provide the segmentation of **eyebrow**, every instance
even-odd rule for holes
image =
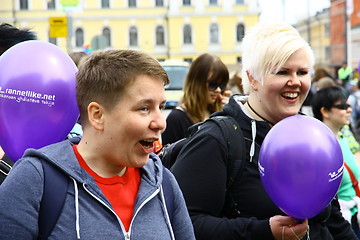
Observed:
[[[309,72],[310,68],[311,67],[301,67],[297,69],[300,70],[308,70]],[[281,67],[280,70],[289,70],[290,68],[285,67]]]
[[[154,102],[154,100],[152,99],[143,99],[138,102],[141,104],[153,104]],[[164,99],[161,103],[161,104],[165,104],[166,103],[166,99]]]

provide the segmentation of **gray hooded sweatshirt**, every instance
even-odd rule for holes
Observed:
[[[39,210],[43,192],[44,178],[42,165],[40,159],[47,161],[64,171],[71,178],[68,188],[64,206],[56,224],[48,239],[72,240],[77,239],[110,239],[157,240],[173,239],[180,240],[195,239],[193,229],[184,200],[182,193],[173,175],[170,176],[170,182],[174,197],[172,225],[169,219],[162,188],[163,172],[161,161],[155,154],[151,154],[148,163],[140,169],[141,175],[141,182],[129,231],[126,232],[122,223],[115,213],[111,205],[91,176],[79,165],[70,142],[66,140],[43,148],[39,150],[29,149],[25,152],[23,158],[17,161],[10,173],[0,187],[0,239],[5,240],[22,239],[38,239],[38,222]]]

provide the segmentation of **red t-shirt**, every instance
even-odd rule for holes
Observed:
[[[80,154],[77,149],[77,145],[73,145],[74,152],[76,156],[81,167],[86,170],[88,174],[92,176],[99,187],[110,202],[114,210],[117,215],[121,220],[126,230],[129,231],[129,229],[134,210],[135,201],[138,191],[140,184],[140,172],[138,168],[128,168],[123,176],[116,176],[109,178],[104,178],[100,176],[91,169],[86,163]]]

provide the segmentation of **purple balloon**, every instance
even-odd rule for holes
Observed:
[[[262,182],[266,191],[275,204],[285,213],[297,219],[307,219],[315,216],[321,212],[331,201],[337,193],[342,179],[343,171],[343,158],[340,146],[333,132],[322,122],[312,117],[299,115],[295,115],[284,119],[275,125],[269,132],[265,138],[260,150],[259,161],[259,169]]]
[[[36,40],[32,40],[17,44],[6,51],[0,58],[0,145],[8,156],[14,161],[19,159],[27,148],[39,148],[65,139],[68,134],[76,122],[79,115],[79,111],[76,103],[75,88],[75,76],[77,71],[77,67],[71,58],[66,53],[56,46],[47,42]]]

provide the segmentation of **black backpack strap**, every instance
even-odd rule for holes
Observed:
[[[238,209],[237,203],[234,198],[232,192],[233,192],[232,188],[233,184],[241,175],[245,166],[246,162],[245,139],[242,130],[238,125],[236,121],[232,117],[228,116],[214,116],[208,119],[214,120],[219,125],[221,129],[228,148],[228,154],[227,158],[228,160],[227,173],[226,194],[226,198],[223,211],[224,216],[231,218],[235,218],[239,216],[240,212]]]
[[[241,129],[235,119],[230,116],[213,116],[207,120],[212,120],[216,122],[220,127],[222,131],[225,140],[226,140],[228,148],[228,172],[227,189],[229,189],[237,177],[240,176],[245,165],[245,158],[246,160],[245,151],[245,141],[243,133]]]
[[[170,180],[170,173],[165,169],[167,168],[163,167],[163,178],[162,187],[165,200],[165,202],[167,210],[169,217],[171,225],[173,221],[174,209],[174,194],[171,187]]]
[[[41,160],[43,168],[44,174],[44,190],[43,195],[40,206],[39,215],[39,235],[38,239],[47,239],[56,224],[64,205],[68,187],[69,182],[69,178],[63,173],[55,167],[45,160]]]
[[[183,138],[173,143],[171,143],[164,146],[163,147],[160,152],[159,156],[164,166],[169,169],[173,166],[179,153],[184,145],[189,141],[189,138]]]
[[[14,162],[5,154],[0,161],[0,186],[5,179],[9,173],[12,168],[12,167],[14,164]]]

